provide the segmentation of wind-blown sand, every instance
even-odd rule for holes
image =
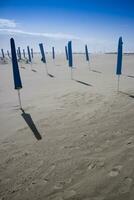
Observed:
[[[73,73],[75,81],[70,79],[70,72],[64,55],[58,55],[55,63],[51,60],[50,55],[47,55],[49,73],[55,76],[53,78],[45,75],[45,66],[40,60],[38,54],[34,59],[33,72],[29,64],[20,63],[20,69],[23,85],[21,92],[23,109],[22,113],[18,108],[18,100],[17,93],[14,89],[12,74],[12,69],[10,61],[6,64],[0,64],[0,200],[67,200],[134,200],[134,98],[134,59],[134,55],[124,55],[123,66],[123,73],[120,83],[120,94],[117,93],[117,78],[115,74],[116,59],[116,55],[91,55],[91,62],[90,66],[93,71],[89,70],[89,67],[85,60],[84,55],[76,55],[74,57],[75,68]]]

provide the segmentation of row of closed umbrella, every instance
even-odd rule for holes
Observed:
[[[14,87],[15,91],[16,89],[18,93],[19,103],[20,109],[22,109],[20,94],[20,89],[22,89],[22,84],[19,69],[17,57],[16,51],[15,42],[13,38],[10,39],[11,51],[12,67],[13,71]],[[122,68],[122,63],[123,47],[122,37],[119,38],[118,47],[117,62],[116,73],[118,76],[118,92],[119,90],[119,79],[121,74]],[[68,59],[68,64],[71,70],[71,79],[73,78],[72,76],[73,60],[72,43],[72,41],[69,41],[67,45],[66,47],[65,45],[65,52],[67,61]],[[46,72],[48,76],[48,72],[46,58],[44,49],[43,44],[44,43],[40,43],[39,46],[41,54],[41,60],[46,66]],[[31,53],[29,46],[27,47],[28,55],[29,62],[32,62],[32,58],[33,50]],[[86,44],[85,47],[86,60],[89,62],[89,57],[88,48]],[[52,51],[52,56],[54,60],[55,58],[55,51],[53,46]],[[21,55],[20,48],[18,48],[18,53],[20,57]],[[2,54],[4,57],[4,52],[2,48]]]

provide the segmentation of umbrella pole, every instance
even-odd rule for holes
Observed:
[[[33,69],[32,62],[30,62],[31,67],[31,71]]]
[[[71,80],[73,80],[73,70],[71,66]]]
[[[119,92],[120,80],[120,75],[118,75],[118,81],[117,88],[117,92]]]
[[[56,65],[55,60],[54,58],[53,61],[54,65]]]
[[[46,73],[48,76],[48,72],[47,63],[45,63]]]
[[[89,70],[91,70],[90,64],[89,60],[88,62]]]
[[[17,89],[18,95],[19,105],[21,111],[22,109],[21,98],[20,93],[20,89]]]

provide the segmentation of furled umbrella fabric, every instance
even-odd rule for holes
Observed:
[[[23,56],[25,59],[25,50],[23,48]]]
[[[122,37],[120,37],[118,43],[118,49],[117,60],[117,64],[116,73],[117,75],[121,75],[122,73],[122,58],[123,50],[123,46]]]
[[[53,46],[52,49],[52,58],[55,59],[55,50]]]
[[[27,47],[28,55],[28,59],[31,64],[32,61],[30,51],[30,49],[28,45]]]
[[[65,46],[65,48],[66,60],[68,60],[68,53],[67,46]]]
[[[85,50],[86,56],[86,60],[89,61],[89,57],[88,48],[86,44],[85,46]]]
[[[4,50],[2,49],[1,48],[2,57],[5,58]]]
[[[73,62],[72,49],[72,42],[70,40],[68,43],[68,53],[69,63],[69,67],[73,67]]]
[[[16,53],[15,43],[13,38],[11,38],[10,41],[11,48],[12,62],[13,73],[14,83],[14,88],[17,89],[21,89],[22,88],[22,84],[19,70],[17,58]]]
[[[31,55],[33,59],[33,48],[31,48]]]
[[[21,59],[21,51],[19,46],[18,48],[18,57],[20,61]]]
[[[41,60],[43,63],[46,63],[46,59],[44,50],[43,45],[41,42],[39,45],[42,57]]]

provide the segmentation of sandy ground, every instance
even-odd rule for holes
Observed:
[[[0,64],[0,200],[83,200],[134,200],[134,89],[134,55],[125,55],[123,63],[123,74],[120,80],[120,92],[117,94],[117,78],[115,74],[116,59],[116,55],[91,55],[90,71],[87,63],[86,63],[84,55],[74,55],[74,62],[76,68],[72,71],[74,80],[70,80],[70,68],[68,68],[64,55],[58,55],[54,63],[49,55],[47,55],[48,64],[47,65],[49,73],[55,77],[46,76],[45,67],[37,54],[33,61],[32,72],[30,64],[20,63],[20,69],[23,85],[21,92],[23,112],[18,109],[18,100],[17,93],[14,89],[12,74],[11,62],[9,60],[7,64]]]

